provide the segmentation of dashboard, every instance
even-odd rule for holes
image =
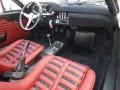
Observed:
[[[72,26],[79,27],[99,27],[106,28],[113,24],[113,18],[109,11],[108,7],[105,5],[101,6],[103,5],[71,5],[63,4],[49,3],[44,2],[40,3],[42,6],[43,11],[41,12],[43,12],[43,16],[48,16],[52,17],[52,15],[55,20],[55,24],[59,25],[59,24]]]

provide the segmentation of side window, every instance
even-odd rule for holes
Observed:
[[[120,11],[119,9],[119,14],[118,12],[117,16],[119,27],[120,29]],[[118,0],[118,7],[120,8],[120,0]]]
[[[3,13],[3,8],[2,10],[1,2],[0,4],[0,13]]]
[[[5,6],[5,11],[8,11],[19,10],[21,9],[18,5],[11,0],[3,0],[4,8]]]

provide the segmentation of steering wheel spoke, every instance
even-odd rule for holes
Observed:
[[[35,15],[33,15],[32,19],[35,19],[39,17],[39,15],[37,14]]]
[[[24,12],[22,12],[22,15],[26,17],[27,18],[29,18],[29,14],[28,14]]]
[[[30,19],[28,19],[28,21],[25,27],[26,29],[29,28],[30,25],[32,20]]]

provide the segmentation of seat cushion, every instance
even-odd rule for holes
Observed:
[[[2,73],[6,71],[10,71],[14,69],[18,63],[18,62],[20,59],[20,57],[23,51],[26,41],[27,40],[19,40],[17,41],[3,49],[3,50],[0,51],[0,73]],[[44,50],[44,47],[43,46],[38,44],[31,41],[30,42],[29,46],[25,55],[26,59],[26,64],[29,65],[38,54]]]
[[[87,66],[80,64],[62,57],[54,56],[49,56],[45,57],[36,64],[30,72],[24,79],[14,82],[0,82],[0,90],[93,90],[94,85],[96,77],[95,72]]]

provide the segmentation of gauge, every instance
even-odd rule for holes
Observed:
[[[52,5],[45,4],[43,5],[42,6],[42,10],[43,8],[42,15],[46,16],[53,15],[54,15],[54,11],[52,7],[50,6]]]
[[[39,7],[35,5],[34,5],[32,9],[33,13],[35,13],[35,14],[39,12]]]

